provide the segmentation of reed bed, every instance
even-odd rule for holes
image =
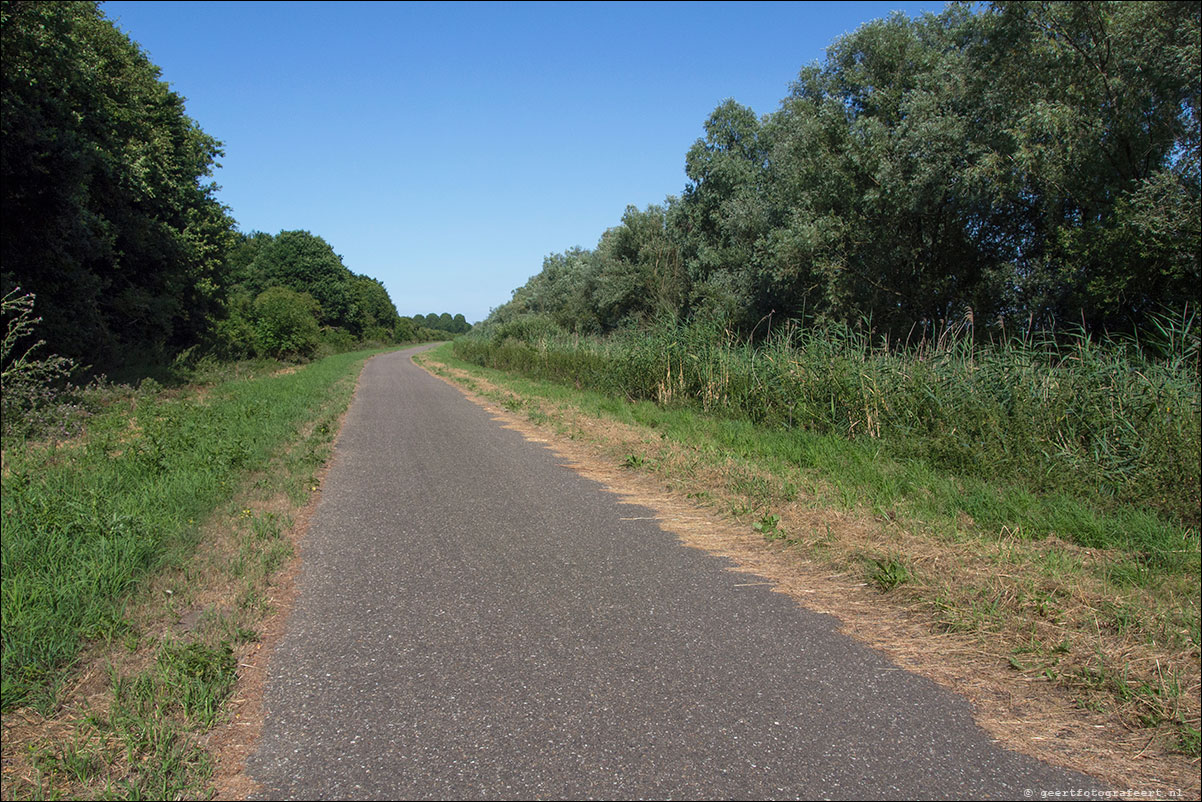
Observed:
[[[874,340],[867,325],[778,326],[768,337],[754,344],[708,324],[664,325],[604,338],[571,337],[546,320],[531,318],[485,327],[455,341],[453,353],[464,361],[666,406],[688,406],[774,428],[793,429],[871,441],[894,458],[921,460],[938,470],[960,476],[984,477],[1039,493],[1071,493],[1091,497],[1100,508],[1139,506],[1186,529],[1196,538],[1199,523],[1202,410],[1199,399],[1199,328],[1192,315],[1162,323],[1143,339],[1097,339],[1078,333],[1014,336],[981,343],[964,325],[912,344]],[[1092,532],[1087,526],[1074,538],[1086,545],[1143,550],[1155,562],[1183,549],[1180,543],[1123,542],[1123,532]]]

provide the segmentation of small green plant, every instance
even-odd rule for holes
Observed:
[[[227,642],[214,647],[200,642],[186,644],[166,643],[159,654],[158,661],[161,683],[171,689],[185,716],[204,727],[210,727],[215,723],[222,703],[236,679],[236,663],[231,646]]]
[[[757,521],[752,524],[753,529],[759,532],[768,540],[774,540],[782,538],[785,534],[779,529],[780,517],[774,514],[766,514]]]
[[[631,453],[626,456],[623,462],[624,467],[632,469],[638,469],[643,467],[646,463],[646,459],[641,455]]]
[[[905,563],[898,558],[876,559],[870,573],[870,578],[873,583],[884,592],[890,591],[901,585],[910,581],[912,577]]]
[[[1192,727],[1187,724],[1181,724],[1178,729],[1178,748],[1184,754],[1196,758],[1202,755],[1202,733],[1198,728]]]

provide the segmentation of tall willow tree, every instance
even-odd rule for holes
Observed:
[[[231,221],[214,197],[215,185],[205,182],[220,152],[219,144],[184,113],[184,99],[170,90],[144,52],[88,2],[5,2],[0,5],[0,26],[4,65],[0,86],[0,132],[3,138],[0,291],[18,286],[37,295],[37,312],[43,319],[39,332],[50,350],[107,369],[133,357],[161,358],[197,342],[221,309],[224,257],[231,244]]]
[[[954,323],[980,332],[1000,320],[1026,325],[1083,324],[1090,332],[1138,330],[1166,311],[1198,306],[1201,177],[1199,162],[1200,4],[1196,2],[1077,2],[954,4],[941,14],[878,19],[833,42],[823,61],[804,67],[777,111],[762,117],[731,99],[716,107],[685,159],[687,187],[663,209],[630,210],[594,249],[549,256],[541,272],[493,314],[498,323],[535,314],[572,331],[605,332],[657,318],[715,318],[746,334],[763,333],[767,317],[868,321],[877,332],[902,339]]]
[[[1083,322],[1090,330],[1136,329],[1164,310],[1197,302],[1199,279],[1199,4],[1187,2],[995,3],[979,13],[969,4],[913,19],[899,14],[867,24],[834,42],[823,62],[804,68],[778,111],[762,119],[730,100],[716,109],[685,161],[690,182],[672,218],[684,243],[695,308],[710,308],[745,327],[771,312],[791,316],[818,314],[848,321],[867,316],[878,330],[902,336],[916,327],[969,318]]]
[[[972,104],[994,134],[995,150],[981,168],[998,192],[993,201],[1006,215],[998,218],[998,238],[1008,242],[1018,307],[1034,315],[1084,320],[1091,327],[1125,328],[1143,322],[1163,305],[1176,306],[1198,299],[1199,179],[1200,4],[1193,2],[1111,2],[1021,3],[997,3],[976,23],[979,31],[969,52],[973,81]]]

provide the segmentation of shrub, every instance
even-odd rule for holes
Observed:
[[[331,353],[341,353],[353,350],[356,346],[356,341],[352,334],[343,328],[326,326],[321,328],[321,344]]]
[[[318,305],[310,295],[278,286],[269,288],[256,297],[253,306],[255,321],[256,340],[260,353],[277,358],[312,357],[321,339],[317,321]]]
[[[31,335],[40,318],[33,317],[34,297],[32,293],[21,294],[18,287],[0,299],[0,308],[5,319],[5,332],[0,351],[0,418],[4,438],[24,436],[48,428],[57,421],[61,423],[65,433],[86,414],[62,396],[60,391],[76,366],[71,359],[53,355],[38,359],[32,354],[45,343],[40,339],[21,350],[17,343]]]

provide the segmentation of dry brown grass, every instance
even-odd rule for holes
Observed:
[[[734,457],[714,457],[666,440],[650,429],[592,417],[571,406],[519,395],[477,376],[432,361],[427,354],[419,360],[507,426],[551,448],[573,468],[627,500],[654,509],[663,527],[687,544],[730,559],[805,606],[837,617],[845,633],[880,650],[901,666],[932,679],[971,701],[978,724],[1007,747],[1097,777],[1116,789],[1189,798],[1202,796],[1198,759],[1179,754],[1172,726],[1145,727],[1149,700],[1122,699],[1113,684],[1137,690],[1142,684],[1177,682],[1181,687],[1150,702],[1172,706],[1161,713],[1199,723],[1199,661],[1196,647],[1150,645],[1144,631],[1118,632],[1099,623],[1102,606],[1120,602],[1132,608],[1153,610],[1166,602],[1141,589],[1126,589],[1121,599],[1103,578],[1114,554],[1081,548],[1054,538],[1033,542],[1004,533],[999,537],[941,537],[899,517],[831,509],[805,493],[785,502],[781,478]],[[884,593],[869,578],[877,561],[903,561],[911,579]],[[770,542],[751,525],[768,511],[779,517],[779,538]],[[1048,561],[1072,561],[1071,579],[1048,574]],[[1093,671],[1113,673],[1110,685],[1074,677]],[[644,456],[640,469],[625,468],[626,455]],[[972,521],[960,521],[963,530],[971,533]],[[764,489],[749,497],[748,485]]]

